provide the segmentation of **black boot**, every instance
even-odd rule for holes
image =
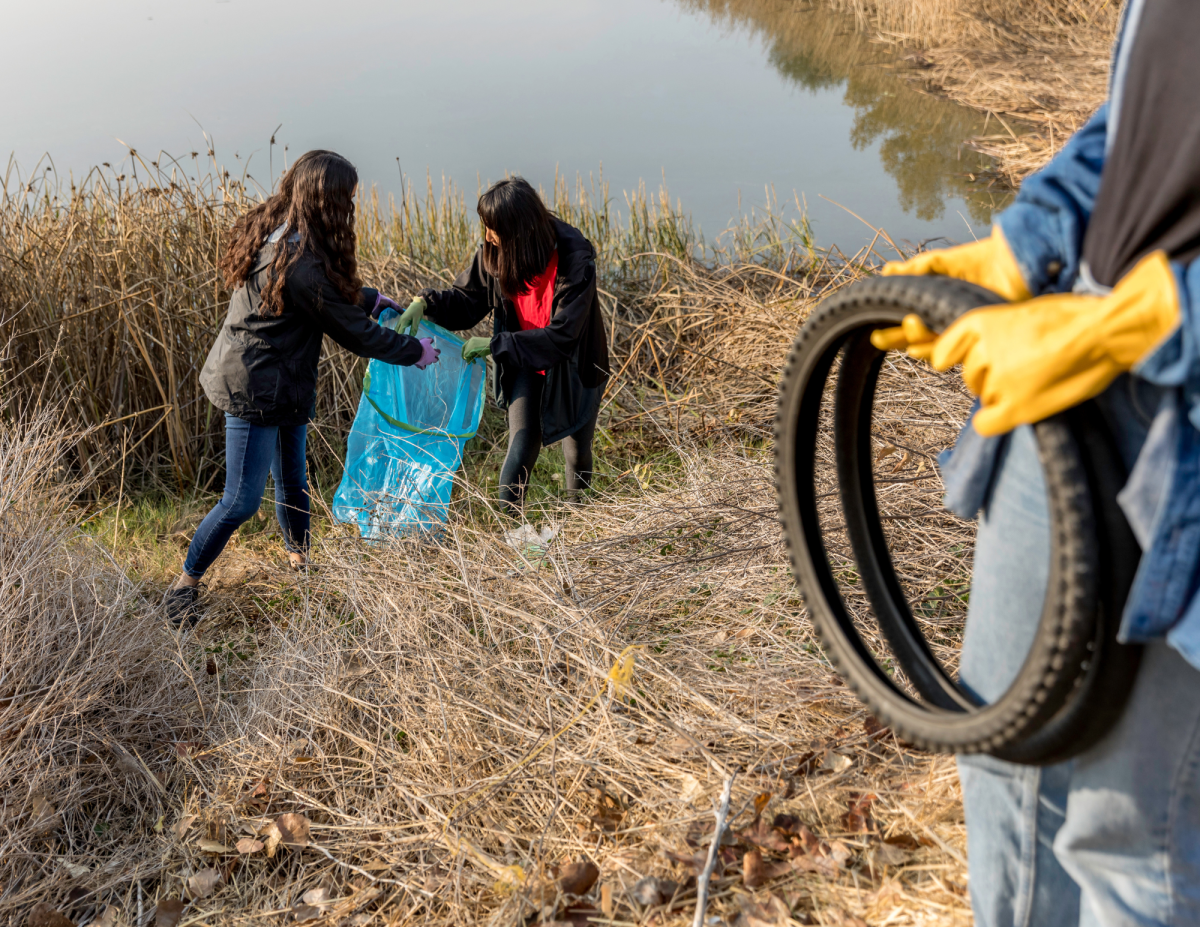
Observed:
[[[182,586],[170,589],[165,594],[162,605],[166,616],[176,630],[189,630],[195,627],[201,617],[201,609],[198,603],[199,595],[199,587]]]

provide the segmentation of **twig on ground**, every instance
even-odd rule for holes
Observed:
[[[695,914],[693,920],[693,927],[703,927],[705,913],[707,908],[709,883],[716,864],[730,806],[732,785],[737,772],[733,772],[725,780],[719,802],[715,809],[716,820],[713,837],[704,868],[699,877],[697,884],[697,898]]]

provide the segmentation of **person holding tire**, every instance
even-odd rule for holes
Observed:
[[[381,327],[376,320],[385,306],[399,307],[375,289],[363,286],[357,271],[354,197],[358,181],[355,166],[334,152],[315,150],[302,155],[281,179],[279,191],[238,219],[220,263],[226,285],[234,290],[225,320],[199,377],[208,399],[225,414],[226,478],[223,496],[201,522],[190,542],[182,574],[164,596],[164,612],[176,628],[191,628],[199,619],[199,582],[238,527],[259,510],[269,472],[274,478],[277,516],[292,569],[307,567],[310,511],[306,467],[306,427],[315,410],[317,372],[325,334],[354,354],[422,369],[439,359],[431,341]]]
[[[948,503],[962,516],[980,515],[970,605],[960,671],[963,682],[987,700],[1002,692],[1021,667],[1046,591],[1049,534],[1045,486],[1029,425],[1095,396],[1132,470],[1119,500],[1143,552],[1121,620],[1120,639],[1144,645],[1142,665],[1123,713],[1102,741],[1068,761],[1039,768],[978,756],[960,756],[975,922],[982,927],[1021,925],[1192,925],[1200,923],[1200,320],[1194,307],[1200,292],[1200,88],[1194,49],[1200,38],[1200,7],[1185,0],[1129,0],[1114,53],[1109,99],[1043,170],[1027,179],[1013,205],[999,216],[991,238],[886,266],[885,275],[943,274],[990,288],[1010,302],[969,312],[938,335],[913,316],[871,338],[878,348],[905,350],[943,370],[957,364],[980,405],[945,470]]]
[[[527,482],[543,446],[563,440],[568,498],[575,499],[590,486],[593,469],[593,440],[604,387],[609,375],[607,338],[598,302],[594,246],[578,230],[552,214],[528,181],[516,176],[492,184],[479,198],[477,209],[484,228],[484,239],[472,261],[448,289],[425,288],[398,321],[398,328],[416,327],[424,316],[452,331],[467,331],[492,313],[493,335],[468,338],[463,347],[463,358],[493,357],[492,390],[496,402],[507,411],[510,442],[500,476],[499,499],[503,512],[519,518]]]

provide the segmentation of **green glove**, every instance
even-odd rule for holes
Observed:
[[[403,333],[406,328],[411,336],[417,337],[419,326],[424,317],[427,305],[424,299],[418,297],[412,301],[407,309],[399,316],[394,325],[394,330]]]
[[[486,337],[472,337],[465,342],[462,349],[461,355],[464,360],[469,362],[482,357],[490,355],[490,339]]]

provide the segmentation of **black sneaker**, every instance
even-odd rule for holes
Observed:
[[[201,617],[201,610],[198,603],[199,595],[199,587],[184,587],[171,588],[165,594],[162,605],[166,616],[176,630],[189,630],[195,627]]]

